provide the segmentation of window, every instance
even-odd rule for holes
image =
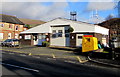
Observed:
[[[70,35],[69,34],[65,34],[65,37],[69,37]]]
[[[52,33],[56,33],[56,30],[53,30]]]
[[[62,32],[63,34],[62,30],[58,30],[58,37],[62,37]]]
[[[12,28],[12,24],[9,24],[9,28]]]
[[[11,33],[8,33],[8,39],[11,39]]]
[[[78,39],[82,39],[82,36],[78,36]]]
[[[3,33],[0,33],[0,38],[2,41],[3,37]]]
[[[58,37],[62,37],[62,34],[58,34]]]
[[[52,34],[52,38],[56,38],[56,34]]]
[[[31,35],[25,35],[25,39],[31,39]]]
[[[0,24],[1,27],[4,27],[4,24]]]
[[[53,30],[52,32],[53,34],[52,33],[52,38],[56,38],[56,30]]]
[[[62,30],[58,30],[58,33],[63,33]]]
[[[65,33],[69,33],[69,31],[67,30],[65,30]]]
[[[19,34],[15,33],[15,38],[18,39],[18,35]]]
[[[15,30],[18,30],[18,26],[16,26]]]

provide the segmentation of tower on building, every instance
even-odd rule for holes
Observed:
[[[75,12],[70,12],[70,20],[72,20],[77,21],[76,17],[77,13],[74,11]]]

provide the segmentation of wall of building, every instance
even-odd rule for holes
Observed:
[[[69,27],[69,25],[59,25],[57,26],[51,27],[52,33],[50,39],[50,45],[57,46],[70,46],[70,35],[68,31]],[[59,32],[61,29],[62,33]],[[56,35],[56,37],[52,37],[55,35]],[[55,33],[53,32],[56,31]],[[58,36],[61,35],[63,36]]]
[[[52,33],[50,41],[50,45],[55,46],[66,46],[65,42],[66,44],[66,40],[64,36],[65,36],[65,28],[63,27],[52,27],[51,29],[52,31],[55,30],[57,32],[55,33],[52,32]],[[58,37],[58,30],[62,30],[62,37]],[[57,35],[55,36],[57,37],[52,37],[53,34]]]
[[[82,38],[83,34],[76,34],[76,45],[77,47],[81,47],[82,45]]]
[[[0,33],[3,33],[3,38],[4,39],[0,39],[2,41],[7,39],[11,39],[17,37],[15,38],[19,38],[20,31],[21,33],[23,30],[23,25],[15,24],[8,23],[2,22],[0,22],[0,31],[1,29]],[[2,38],[2,36],[0,37]]]
[[[20,34],[20,38],[21,36],[20,40],[20,44],[23,45],[33,45],[33,36],[30,34]]]

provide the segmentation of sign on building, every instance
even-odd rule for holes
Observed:
[[[31,35],[25,35],[25,39],[31,39]]]

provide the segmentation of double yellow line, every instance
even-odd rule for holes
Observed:
[[[70,56],[60,57],[54,56],[56,55],[52,53],[50,54],[35,54],[26,52],[20,51],[8,50],[4,49],[0,49],[1,50],[12,52],[21,53],[28,54],[29,56],[33,55],[37,55],[40,56],[38,55],[47,56],[52,56],[52,58],[75,58],[79,61],[77,62],[83,63],[89,61],[87,60],[83,60],[85,61],[81,60],[82,59],[78,56]]]

